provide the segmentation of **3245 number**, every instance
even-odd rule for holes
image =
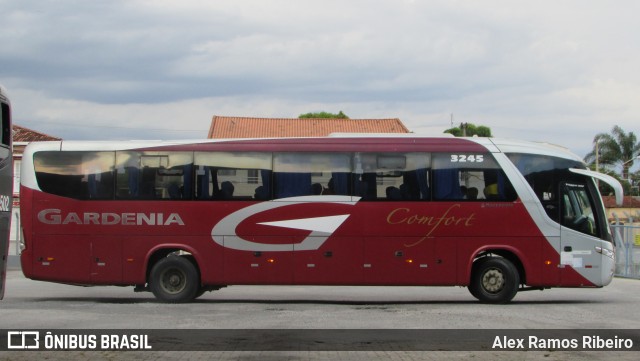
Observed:
[[[476,155],[470,154],[472,155],[458,154],[452,154],[451,157],[451,162],[454,163],[481,163],[485,160],[483,155]]]

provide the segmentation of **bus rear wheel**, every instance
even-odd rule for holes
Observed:
[[[150,274],[149,286],[155,297],[164,302],[179,303],[192,301],[196,296],[199,289],[199,279],[198,272],[194,264],[184,257],[176,256],[169,256],[158,261],[153,267]]]
[[[507,303],[512,300],[518,291],[520,280],[519,274],[514,264],[505,258],[497,257],[488,257],[478,260],[474,265],[470,285],[467,287],[472,295],[482,302],[491,303]]]

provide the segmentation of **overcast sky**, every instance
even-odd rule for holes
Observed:
[[[610,131],[614,124],[640,135],[640,1],[419,1],[360,1],[302,0],[289,1],[103,0],[0,0],[2,27],[0,34],[0,81],[9,91],[17,124],[67,139],[152,139],[205,138],[213,115],[272,117],[294,117],[310,111],[344,112],[352,118],[399,118],[415,133],[440,133],[452,123],[468,122],[490,126],[494,136],[543,141],[564,145],[582,157],[591,149],[594,134]]]

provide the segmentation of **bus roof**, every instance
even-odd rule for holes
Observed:
[[[492,141],[501,152],[506,153],[521,153],[545,155],[569,159],[581,162],[583,162],[583,159],[565,147],[549,143],[543,142],[526,141],[509,139],[495,138],[490,138]]]
[[[385,152],[402,151],[432,151],[482,152],[527,153],[553,156],[582,162],[581,158],[566,148],[548,143],[485,137],[468,137],[428,136],[416,134],[389,135],[377,134],[370,136],[363,134],[340,134],[328,137],[291,138],[211,139],[162,141],[158,140],[102,141],[55,141],[30,143],[25,152],[50,151],[82,151],[86,150],[101,151],[131,150],[166,151],[326,151],[381,151]]]

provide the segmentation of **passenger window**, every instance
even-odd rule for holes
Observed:
[[[101,200],[113,199],[114,190],[114,181],[113,176],[115,152],[39,152],[34,154],[34,166],[38,183],[41,189],[45,192],[60,196],[84,200],[90,199]]]
[[[354,157],[353,190],[353,194],[360,197],[364,200],[411,201],[429,200],[431,197],[429,171],[431,164],[431,157],[429,153],[355,153]]]
[[[192,152],[157,152],[153,151],[141,152],[117,152],[116,166],[117,174],[117,199],[132,199],[187,200],[192,198],[193,156]]]
[[[195,152],[194,157],[196,172],[196,199],[201,200],[266,200],[271,199],[271,153],[241,152]]]
[[[513,201],[518,197],[509,180],[490,154],[454,153],[442,153],[434,155],[433,177],[434,189],[434,200],[473,201]]]
[[[282,198],[312,195],[350,195],[349,179],[351,168],[351,155],[347,153],[301,153],[275,153],[274,158],[274,198]]]

